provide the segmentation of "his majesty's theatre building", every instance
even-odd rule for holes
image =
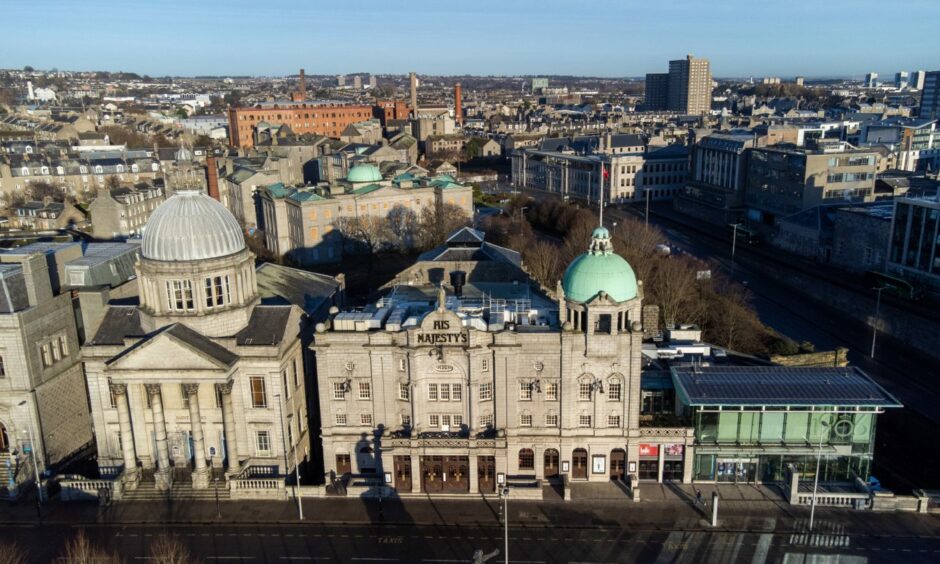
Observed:
[[[522,269],[519,253],[485,242],[482,233],[468,228],[455,233],[443,246],[423,254],[415,265],[398,275],[383,300],[363,309],[335,312],[317,330],[311,345],[316,361],[325,471],[351,483],[383,483],[402,493],[489,493],[499,484],[531,487],[566,480],[571,484],[616,480],[769,482],[783,480],[788,469],[812,475],[817,453],[822,452],[821,479],[836,482],[869,477],[876,416],[899,403],[859,370],[850,368],[791,368],[735,362],[734,355],[704,345],[694,327],[673,328],[661,336],[651,328],[658,324],[655,308],[643,307],[643,287],[626,261],[614,252],[608,230],[598,227],[585,253],[572,262],[552,297],[539,290]]]

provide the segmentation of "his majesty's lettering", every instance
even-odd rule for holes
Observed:
[[[450,327],[450,320],[435,320],[433,323],[433,330],[446,331],[441,333],[418,333],[417,338],[418,344],[440,345],[443,344],[465,344],[469,341],[465,331],[453,332],[446,332]]]

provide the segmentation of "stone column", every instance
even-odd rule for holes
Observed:
[[[469,493],[475,494],[479,493],[478,457],[475,449],[471,449],[469,459]]]
[[[209,487],[210,475],[206,461],[206,452],[198,394],[199,385],[194,383],[186,383],[183,387],[189,401],[190,418],[193,441],[194,472],[192,474],[193,489],[205,489]]]
[[[222,395],[222,410],[223,424],[226,447],[226,474],[229,475],[236,473],[239,468],[239,458],[234,416],[233,402],[232,397],[233,382],[230,381],[223,384],[216,384],[218,390]]]
[[[412,486],[412,493],[421,493],[422,473],[422,469],[420,463],[420,456],[412,456],[411,459],[412,464],[411,468]]]
[[[658,482],[661,483],[663,482],[664,465],[665,460],[664,456],[664,452],[666,444],[659,444],[658,469]]]
[[[124,484],[126,489],[135,489],[139,480],[139,474],[132,427],[130,417],[126,384],[116,384],[110,383],[110,390],[115,396],[120,428],[123,459],[125,468],[123,476]]]
[[[157,450],[156,455],[157,470],[155,474],[155,489],[165,490],[170,489],[172,485],[169,462],[169,456],[166,427],[162,402],[161,384],[145,384],[146,390],[149,395],[153,414],[154,430]]]

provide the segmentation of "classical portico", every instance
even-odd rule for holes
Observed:
[[[87,342],[82,351],[96,432],[99,466],[109,470],[123,468],[122,479],[128,490],[151,484],[157,490],[172,490],[180,468],[188,468],[194,490],[209,488],[213,478],[213,469],[224,469],[227,478],[240,476],[250,466],[263,467],[270,475],[289,475],[294,457],[286,455],[297,448],[297,462],[309,459],[304,366],[298,328],[303,326],[305,311],[290,303],[262,304],[252,255],[234,218],[222,205],[200,192],[180,191],[155,210],[145,230],[138,271],[139,305],[110,305],[95,335]]]

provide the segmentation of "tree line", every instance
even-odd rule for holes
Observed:
[[[86,535],[84,531],[80,530],[77,534],[66,543],[56,561],[65,564],[121,564],[126,561],[115,551],[111,551],[96,543]],[[192,556],[188,548],[177,537],[161,535],[155,537],[150,545],[147,560],[156,564],[196,564],[200,561]],[[27,564],[36,560],[31,559],[28,551],[15,542],[0,542],[0,564]]]
[[[771,354],[797,353],[797,344],[762,324],[750,302],[746,289],[725,277],[715,266],[685,253],[676,254],[661,251],[656,247],[669,241],[659,229],[627,216],[610,229],[614,251],[628,262],[643,285],[644,303],[658,305],[662,330],[676,324],[696,323],[703,331],[703,339],[712,344],[747,354],[765,357]],[[568,265],[587,249],[598,220],[594,212],[576,205],[553,201],[530,202],[522,196],[510,201],[503,214],[489,218],[484,222],[488,240],[521,252],[525,268],[547,290],[553,292]]]

